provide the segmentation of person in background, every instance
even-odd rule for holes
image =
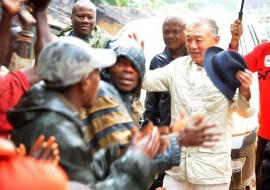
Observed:
[[[72,25],[64,29],[60,32],[58,36],[72,36],[77,37],[85,41],[90,44],[91,47],[96,48],[103,48],[107,47],[108,43],[111,38],[109,35],[98,26],[96,24],[96,8],[94,4],[90,1],[88,0],[78,0],[74,5],[72,11],[71,17],[71,21]]]
[[[187,55],[187,51],[185,45],[185,39],[184,35],[185,25],[184,21],[180,17],[174,16],[169,16],[165,18],[163,23],[162,28],[163,39],[165,44],[165,48],[163,52],[158,54],[151,59],[150,66],[150,70],[154,70],[154,69],[163,67],[168,64],[175,59],[179,57]],[[170,94],[167,92],[147,92],[145,102],[145,111],[142,116],[142,128],[149,121],[153,122],[153,124],[160,127],[160,131],[163,130],[166,134],[166,128],[163,126],[169,126],[171,122],[171,109]],[[165,173],[160,175],[154,183],[151,189],[155,189],[157,187],[161,187],[162,183]]]
[[[150,70],[154,70],[154,69],[163,67],[168,64],[175,59],[179,57],[187,55],[187,51],[185,45],[185,37],[184,35],[185,25],[184,21],[180,18],[175,16],[166,17],[163,23],[162,28],[163,39],[165,44],[165,48],[163,52],[153,57],[150,63]],[[145,111],[142,118],[146,121],[151,121],[154,125],[161,126],[166,126],[170,125],[171,121],[170,115],[171,109],[170,94],[167,92],[147,92],[145,103]]]
[[[257,134],[258,138],[257,139],[256,162],[255,173],[256,171],[256,189],[258,190],[267,189],[266,184],[268,184],[267,180],[261,180],[263,179],[268,177],[268,172],[266,172],[266,168],[269,168],[269,150],[267,150],[266,159],[267,164],[264,173],[262,173],[263,169],[263,163],[265,155],[265,150],[266,146],[270,139],[270,121],[269,116],[270,98],[269,100],[270,92],[270,42],[268,41],[258,45],[250,52],[245,55],[244,58],[247,64],[248,69],[254,72],[258,72],[259,90],[259,99],[260,103],[259,110],[259,128]],[[239,37],[237,38],[232,37],[231,45],[234,49],[238,49],[240,38],[243,33],[243,28],[241,20],[236,20],[231,26],[233,35]]]

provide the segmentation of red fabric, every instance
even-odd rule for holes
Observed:
[[[248,54],[244,57],[249,69],[253,72],[258,72],[259,85],[260,97],[260,103],[259,122],[260,126],[259,127],[258,135],[268,140],[270,140],[270,42],[266,42],[254,48],[252,52]]]
[[[8,122],[6,114],[9,109],[13,107],[17,104],[21,97],[30,87],[29,83],[26,77],[23,73],[19,71],[15,71],[8,74],[6,76],[0,77],[0,137],[8,137],[12,129],[12,127]]]
[[[59,167],[53,165],[44,161],[39,160],[35,160],[29,157],[19,157],[15,155],[8,158],[6,157],[2,157],[0,152],[0,190],[17,190],[21,189],[28,190],[67,190],[67,177],[63,170]]]

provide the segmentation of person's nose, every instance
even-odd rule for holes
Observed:
[[[82,22],[85,23],[90,23],[90,19],[86,16],[84,17],[83,18]]]
[[[194,40],[192,40],[190,44],[190,48],[192,49],[196,49],[198,47],[196,41]]]
[[[125,64],[123,70],[126,72],[133,73],[134,71],[134,69],[131,64]]]

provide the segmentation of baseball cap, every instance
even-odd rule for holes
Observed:
[[[44,80],[47,86],[53,87],[55,88],[68,86],[77,83],[83,79],[83,77],[90,73],[94,70],[98,68],[103,68],[112,66],[116,61],[116,57],[115,53],[111,50],[107,49],[94,49],[88,44],[82,40],[78,38],[72,37],[61,37],[55,41],[51,43],[42,50],[39,56],[38,61],[37,71],[42,80]]]

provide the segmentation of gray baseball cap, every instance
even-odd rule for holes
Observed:
[[[111,50],[107,49],[97,49],[91,48],[89,44],[78,38],[72,37],[61,37],[44,48],[41,52],[39,56],[38,61],[37,71],[42,80],[44,80],[51,87],[63,87],[75,84],[82,80],[84,76],[90,73],[94,70],[98,68],[103,68],[112,66],[116,61],[116,57],[115,53]]]

